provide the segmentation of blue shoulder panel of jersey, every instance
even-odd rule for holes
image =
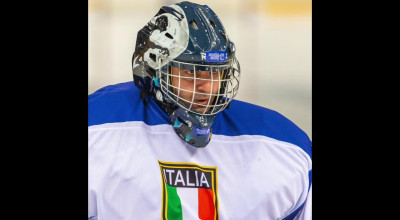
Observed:
[[[311,141],[305,133],[291,121],[279,113],[275,111],[259,106],[237,100],[232,100],[229,109],[226,109],[217,115],[213,127],[213,133],[230,136],[249,135],[261,135],[288,142],[299,146],[305,150],[311,156]],[[148,108],[145,107],[140,95],[140,89],[135,86],[133,81],[105,86],[88,96],[88,126],[107,123],[133,121],[142,121],[149,125],[169,124],[169,118],[167,114],[159,108],[153,99],[147,98],[148,104]]]
[[[155,102],[151,98],[147,98],[148,104],[153,106],[145,108],[140,96],[140,89],[135,86],[133,81],[128,81],[130,82],[121,83],[104,87],[96,91],[88,96],[88,126],[89,126],[107,123],[133,121],[142,121],[149,125],[169,124],[168,116],[159,108],[154,108]]]
[[[294,144],[301,147],[311,158],[311,142],[307,134],[290,120],[281,114],[273,110],[252,104],[237,100],[232,100],[229,109],[226,109],[217,115],[213,127],[213,134],[218,134],[230,136],[247,135],[261,135],[269,137]]]

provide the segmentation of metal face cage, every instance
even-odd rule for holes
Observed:
[[[235,58],[227,64],[219,65],[211,65],[195,64],[171,60],[165,65],[161,64],[166,62],[164,60],[158,59],[159,66],[158,77],[160,80],[161,89],[168,101],[176,104],[184,109],[199,115],[214,115],[225,109],[238,92],[240,77],[240,65],[236,58]]]

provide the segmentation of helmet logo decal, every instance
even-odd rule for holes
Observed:
[[[226,51],[210,51],[206,52],[206,62],[225,62],[226,60]]]
[[[194,129],[193,133],[197,135],[198,136],[208,136],[210,133],[210,128],[202,128],[195,126]]]
[[[199,53],[201,54],[201,58],[202,60],[206,60],[206,54],[203,52]]]

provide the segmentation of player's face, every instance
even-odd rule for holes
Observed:
[[[192,103],[191,109],[200,112],[205,112],[210,111],[210,107],[207,108],[207,105],[213,105],[219,88],[221,77],[218,72],[202,71],[198,71],[194,74],[194,70],[189,70],[181,69],[179,72],[179,68],[172,66],[172,84],[175,88],[174,93],[183,99],[184,104],[189,108]],[[193,78],[196,74],[196,79]]]

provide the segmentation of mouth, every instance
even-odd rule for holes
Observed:
[[[206,99],[199,99],[195,100],[195,104],[206,105],[208,104],[209,99],[208,98]],[[200,106],[198,107],[203,107],[203,108],[206,106]]]

